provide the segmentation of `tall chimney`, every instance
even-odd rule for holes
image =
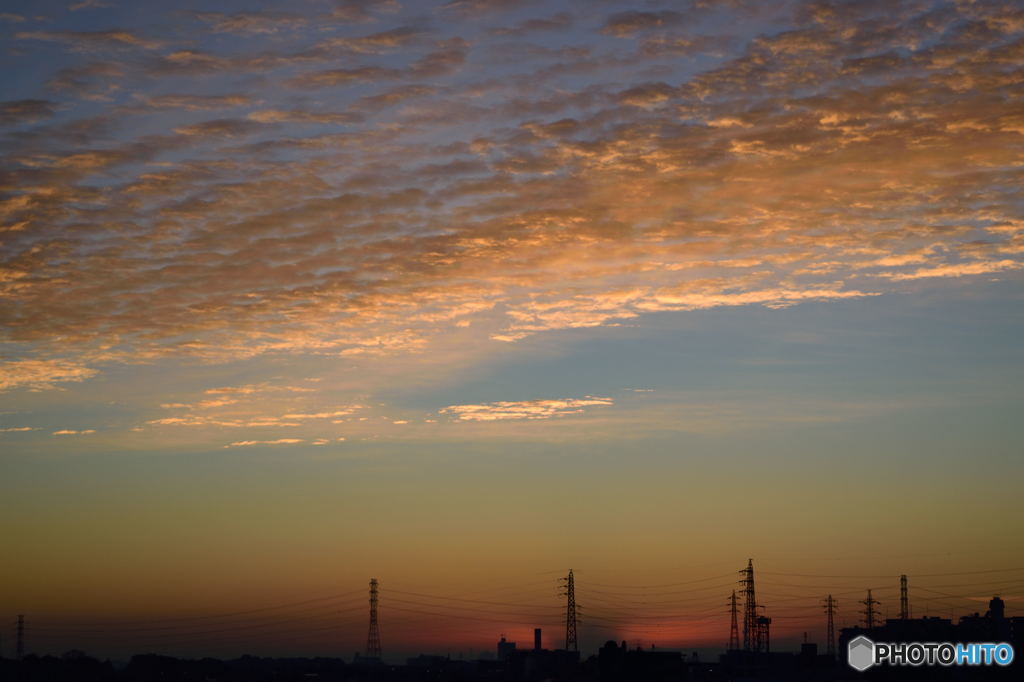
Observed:
[[[537,652],[542,649],[541,642],[542,632],[541,628],[534,628],[534,648]]]

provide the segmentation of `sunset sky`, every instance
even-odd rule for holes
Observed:
[[[854,625],[866,587],[895,616],[899,573],[909,574],[915,615],[966,615],[1002,593],[1010,615],[1024,615],[1024,520],[1020,513],[1024,390],[1024,6],[997,0],[331,0],[253,1],[4,0],[0,11],[0,516],[0,654],[9,655],[14,616],[26,614],[29,650],[55,654],[76,646],[96,655],[293,653],[349,656],[365,648],[367,580],[379,578],[384,655],[491,650],[501,633],[526,645],[540,625],[548,647],[561,646],[559,578],[574,568],[585,654],[609,638],[685,649],[722,647],[728,639],[727,597],[752,556],[776,642],[792,646],[804,631],[823,643],[822,597],[839,596],[839,624]]]

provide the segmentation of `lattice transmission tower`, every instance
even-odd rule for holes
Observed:
[[[906,620],[910,618],[909,611],[907,580],[907,575],[903,573],[900,577],[900,614],[899,618],[902,620]]]
[[[834,657],[836,653],[836,648],[834,622],[834,616],[837,605],[837,602],[830,593],[824,601],[827,618],[826,654]]]
[[[378,582],[375,578],[370,580],[369,587],[369,624],[367,642],[367,657],[380,659],[381,655],[381,646],[378,621],[378,601],[379,595],[378,586]]]
[[[744,576],[739,582],[743,589],[744,599],[743,648],[748,651],[759,651],[761,647],[754,579],[754,573],[752,563],[752,559],[748,559],[748,567],[739,572]]]
[[[728,649],[733,650],[739,649],[738,618],[738,605],[736,591],[733,590],[729,601],[730,605],[730,635]]]
[[[565,648],[567,650],[578,651],[577,630],[577,617],[574,584],[574,577],[572,569],[570,569],[567,576],[563,579],[566,583],[565,587],[566,605],[566,615],[565,619],[566,623]]]
[[[875,627],[876,610],[875,608],[881,603],[872,598],[872,591],[868,588],[866,599],[861,601],[860,603],[864,604],[865,608],[862,612],[866,628],[870,629]]]

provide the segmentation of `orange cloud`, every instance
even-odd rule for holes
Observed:
[[[783,307],[806,301],[838,301],[907,290],[909,282],[1017,273],[1024,249],[1017,226],[1023,195],[1012,178],[1021,142],[1019,113],[1002,93],[1013,83],[1006,64],[1015,63],[1016,13],[977,3],[961,3],[936,16],[903,4],[886,18],[863,5],[806,7],[787,29],[752,39],[698,41],[686,28],[716,10],[703,5],[685,13],[634,11],[607,16],[592,45],[529,46],[523,36],[571,22],[571,17],[509,24],[501,44],[442,37],[435,30],[405,25],[291,43],[292,30],[273,33],[281,48],[224,52],[178,43],[145,58],[85,63],[55,73],[49,84],[63,96],[111,97],[126,79],[153,84],[126,104],[89,118],[62,100],[61,118],[10,140],[8,184],[0,211],[6,258],[0,271],[6,340],[27,345],[33,356],[6,373],[0,388],[49,387],[90,377],[99,366],[176,356],[214,362],[287,354],[331,357],[347,364],[455,352],[450,345],[516,341],[532,334],[619,324],[656,312],[740,305]],[[172,78],[199,73],[225,79],[259,70],[262,78],[223,96],[183,93]],[[716,54],[704,71],[670,78],[656,71],[665,55],[694,48]],[[140,47],[136,34],[113,30],[91,34],[45,34],[47,40]],[[18,125],[57,111],[49,100],[24,97],[0,108]],[[273,16],[207,15],[204,26],[272,31]],[[345,20],[365,22],[401,8],[353,3],[343,5]],[[232,424],[328,411],[324,405],[267,415],[201,416]],[[489,59],[524,66],[505,79],[471,78]],[[505,9],[514,3],[452,3],[449,19]],[[965,21],[988,28],[967,34],[932,30]],[[306,100],[279,96],[284,86],[317,90]],[[201,112],[237,108],[230,118],[204,118]],[[573,90],[563,85],[567,76],[588,84]]]
[[[452,405],[438,411],[442,414],[449,414],[461,421],[494,421],[524,419],[544,419],[582,413],[587,408],[597,406],[609,406],[615,404],[611,398],[587,396],[579,399],[541,399],[521,401],[502,401],[490,403],[478,404]]]
[[[10,390],[15,388],[26,387],[35,390],[53,388],[56,384],[66,382],[81,382],[97,374],[97,370],[70,361],[56,360],[42,360],[28,359],[0,363],[0,391]]]
[[[300,444],[306,441],[302,439],[282,438],[281,439],[271,440],[258,440],[236,441],[224,446],[224,448],[242,447],[246,447],[258,445],[289,445]]]

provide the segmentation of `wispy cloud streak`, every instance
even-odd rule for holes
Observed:
[[[612,398],[588,396],[584,398],[554,399],[539,399],[520,401],[503,401],[480,404],[451,405],[440,410],[440,414],[448,414],[460,421],[493,421],[523,419],[545,419],[583,413],[587,407],[610,406],[615,403]]]

